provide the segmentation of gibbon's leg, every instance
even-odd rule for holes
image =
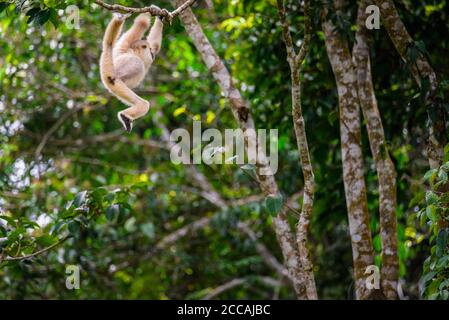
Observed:
[[[163,23],[160,17],[156,17],[156,18],[154,23],[147,38],[148,43],[149,42],[151,53],[152,51],[153,57],[153,58],[158,54],[161,48],[162,37],[163,27]]]
[[[149,102],[141,98],[128,87],[127,87],[125,83],[119,79],[116,79],[114,85],[114,93],[120,101],[121,101],[130,107],[118,113],[118,119],[122,124],[125,130],[129,133],[132,129],[132,121],[144,115],[148,112],[150,106]]]
[[[122,35],[117,44],[118,53],[126,53],[129,49],[133,42],[141,40],[144,34],[148,29],[150,25],[151,19],[151,15],[148,13],[142,13],[135,19],[133,24],[131,28],[126,32]]]

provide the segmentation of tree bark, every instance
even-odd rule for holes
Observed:
[[[427,108],[429,123],[429,136],[427,152],[430,168],[437,168],[442,164],[444,157],[444,147],[447,142],[447,134],[445,122],[447,114],[438,95],[439,83],[436,74],[424,54],[417,49],[413,40],[399,16],[399,15],[392,0],[376,0],[376,4],[379,6],[383,24],[387,31],[391,40],[402,59],[408,65],[415,80],[421,89],[423,86],[423,81],[427,79],[429,86],[429,90],[425,94],[424,100]],[[416,61],[412,61],[408,52],[409,48],[415,47],[417,54]]]
[[[261,146],[257,143],[257,139],[253,135],[248,134],[248,130],[253,131],[255,127],[248,105],[241,95],[239,91],[234,85],[231,75],[205,35],[198,21],[190,8],[188,8],[180,14],[180,16],[186,30],[200,54],[206,66],[211,73],[229,102],[234,116],[243,132],[245,136],[245,142],[258,146],[257,147],[258,154],[256,166],[256,172],[259,185],[265,195],[277,195],[279,191],[278,187],[270,168],[264,152]],[[274,227],[282,252],[285,262],[287,268],[293,281],[295,290],[299,299],[307,299],[307,296],[297,246],[291,229],[288,221],[287,210],[283,208],[273,220]],[[173,0],[174,6],[178,6],[183,2],[179,0]]]
[[[283,31],[283,37],[287,52],[287,60],[290,66],[292,86],[291,90],[292,106],[292,114],[296,139],[299,153],[299,159],[301,164],[304,181],[303,203],[301,212],[297,227],[297,244],[303,270],[303,276],[305,280],[308,299],[318,299],[313,271],[313,264],[307,247],[308,239],[308,229],[311,218],[313,206],[315,182],[313,170],[310,157],[305,126],[305,121],[302,113],[301,86],[300,73],[302,64],[308,52],[311,36],[311,24],[310,1],[304,0],[304,39],[298,55],[295,51],[290,31],[290,26],[286,18],[286,12],[283,0],[277,0],[278,11]]]
[[[325,10],[322,16],[322,24],[327,52],[336,80],[339,100],[341,147],[343,170],[343,175],[353,256],[355,288],[356,299],[367,299],[370,293],[365,284],[365,272],[367,267],[374,264],[374,253],[369,222],[369,215],[367,205],[366,189],[364,180],[363,157],[361,143],[361,134],[360,113],[357,92],[357,81],[355,69],[351,57],[347,42],[339,35]]]
[[[399,273],[399,265],[397,249],[397,230],[396,207],[396,173],[395,168],[388,151],[381,118],[378,107],[372,80],[367,30],[365,26],[365,22],[367,17],[365,10],[370,3],[366,0],[362,0],[358,10],[356,40],[353,50],[353,58],[356,68],[359,99],[363,114],[367,124],[367,129],[371,150],[376,166],[379,188],[379,199],[380,233],[382,245],[382,263],[381,276],[382,290],[385,296],[389,299],[397,299],[397,289]]]

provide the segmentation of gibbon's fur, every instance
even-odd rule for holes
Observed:
[[[121,33],[124,21],[129,16],[115,13],[105,32],[102,47],[102,52],[100,60],[100,69],[101,79],[105,87],[122,102],[129,106],[127,109],[123,110],[118,113],[118,118],[128,133],[132,130],[132,121],[143,116],[148,112],[150,106],[149,102],[143,99],[133,92],[131,89],[136,87],[142,82],[161,47],[163,23],[159,17],[157,17],[146,39],[142,39],[145,33],[150,26],[151,19],[151,15],[147,13],[140,14],[135,20],[131,28],[126,32],[117,40]]]

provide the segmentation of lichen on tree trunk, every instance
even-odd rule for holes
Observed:
[[[357,80],[355,70],[347,43],[336,30],[325,9],[322,14],[322,24],[327,52],[335,77],[337,85],[340,115],[341,154],[342,152],[343,175],[353,256],[356,299],[365,299],[369,297],[370,291],[366,286],[364,273],[369,265],[374,265],[374,254],[372,242],[367,204],[366,188],[364,179],[363,160],[361,141],[361,134],[360,111],[357,92]]]
[[[358,10],[356,40],[353,49],[353,58],[356,68],[359,100],[367,126],[367,129],[371,150],[376,166],[379,188],[379,200],[380,232],[382,247],[382,258],[381,283],[383,294],[389,299],[397,299],[397,289],[399,273],[399,265],[397,247],[396,191],[396,173],[394,165],[390,157],[388,150],[381,118],[378,108],[372,81],[370,57],[369,52],[367,30],[365,26],[367,15],[365,9],[370,3],[366,0],[362,0]]]

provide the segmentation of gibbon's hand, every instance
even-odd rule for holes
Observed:
[[[166,9],[164,8],[165,9],[161,9],[161,11],[163,14],[163,16],[157,16],[157,18],[161,20],[163,22],[168,22],[171,26],[173,18],[173,17],[171,13]]]
[[[125,14],[117,12],[114,12],[113,15],[116,19],[120,21],[124,21],[132,15],[131,13],[127,13]]]

